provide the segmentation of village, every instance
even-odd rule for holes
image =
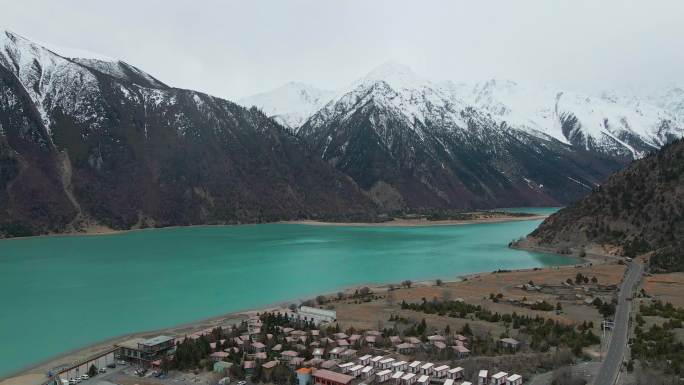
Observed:
[[[405,282],[373,288],[363,287],[262,311],[245,313],[228,324],[225,318],[202,329],[182,328],[166,334],[150,335],[119,341],[104,359],[86,361],[59,373],[60,385],[85,381],[98,385],[226,384],[327,385],[507,385],[538,384],[533,376],[580,362],[594,363],[601,353],[601,337],[604,317],[610,317],[610,303],[625,267],[617,262],[595,265],[589,264],[550,269],[477,274],[449,284],[439,280],[417,283]],[[97,373],[104,366],[109,373],[84,380],[93,365]]]
[[[290,383],[296,378],[296,385],[340,385],[361,384],[426,385],[433,384],[456,385],[522,385],[522,375],[500,371],[494,372],[486,368],[478,369],[475,382],[466,381],[470,377],[463,367],[447,365],[443,363],[469,357],[469,337],[459,334],[447,336],[436,334],[427,336],[425,340],[415,337],[384,336],[379,330],[367,330],[352,334],[337,332],[333,326],[337,319],[336,311],[303,306],[294,311],[281,314],[267,313],[250,317],[241,327],[228,331],[213,329],[204,330],[176,340],[166,336],[159,336],[146,340],[135,340],[122,343],[117,358],[129,365],[150,369],[148,376],[159,377],[165,370],[167,357],[177,352],[187,339],[189,344],[209,341],[211,368],[213,372],[223,376],[218,382],[226,385],[230,377],[279,383],[283,380]],[[451,360],[420,361],[411,359],[417,351],[430,352],[437,358],[450,356]],[[503,348],[515,353],[520,343],[512,338],[502,338],[499,342]],[[282,378],[277,378],[276,370],[287,368],[290,374]],[[377,355],[360,353],[371,352]],[[141,376],[147,372],[139,371]]]

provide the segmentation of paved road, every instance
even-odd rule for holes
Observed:
[[[643,266],[640,262],[634,261],[630,263],[628,271],[625,278],[621,284],[615,316],[615,324],[606,354],[601,367],[594,381],[594,385],[613,385],[616,377],[621,366],[627,345],[629,332],[629,318],[631,310],[632,302],[627,300],[628,297],[632,297],[634,288],[641,278],[643,273]]]

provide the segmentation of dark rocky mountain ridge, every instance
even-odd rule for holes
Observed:
[[[351,177],[385,210],[423,211],[432,208],[463,209],[521,206],[561,206],[580,198],[614,172],[620,169],[632,159],[621,152],[593,151],[590,147],[574,146],[537,132],[515,128],[479,108],[472,107],[438,86],[417,77],[407,69],[390,67],[378,75],[371,74],[348,92],[333,100],[316,113],[297,131],[320,157]]]
[[[256,109],[248,109],[227,101],[197,92],[169,87],[134,67],[121,62],[110,65],[63,58],[15,34],[7,32],[0,35],[0,214],[0,235],[7,236],[77,231],[96,224],[116,229],[177,225],[267,222],[289,219],[308,218],[347,220],[374,217],[375,207],[351,179],[309,154],[301,140]]]
[[[542,247],[553,251],[570,252],[580,252],[584,250],[609,250],[616,254],[631,257],[642,254],[649,254],[652,271],[684,271],[684,140],[680,139],[645,157],[632,163],[628,167],[611,177],[603,184],[578,202],[557,212],[548,218],[522,242],[522,246]]]
[[[571,109],[557,101],[554,114],[542,110],[533,128],[514,123],[509,106],[501,104],[495,93],[511,90],[511,84],[490,82],[479,87],[473,100],[463,101],[458,86],[427,83],[403,67],[389,66],[370,75],[311,115],[301,127],[284,127],[255,108],[247,108],[207,94],[171,87],[136,67],[121,61],[63,57],[11,32],[0,33],[0,236],[39,234],[78,231],[98,226],[120,229],[178,225],[267,222],[292,219],[375,220],[383,213],[451,211],[517,206],[555,206],[578,200],[641,152],[653,149],[677,136],[681,129],[677,121],[639,106],[656,134],[631,130],[627,119],[618,124],[603,118],[601,130],[587,128],[594,117],[589,99],[578,99],[582,108]],[[300,112],[310,110],[326,94],[311,90],[306,95],[320,95],[300,110],[295,102],[283,110],[291,122],[301,121]],[[562,139],[542,130],[549,115],[564,121]],[[301,95],[295,84],[278,95]],[[278,106],[278,100],[264,95],[264,99]],[[574,95],[564,102],[576,105]]]

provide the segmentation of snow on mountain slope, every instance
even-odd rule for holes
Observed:
[[[439,85],[417,75],[409,68],[400,64],[392,62],[387,62],[372,71],[362,78],[354,82],[344,91],[340,92],[320,110],[310,118],[307,124],[307,130],[314,130],[332,119],[337,119],[343,122],[351,118],[357,110],[371,105],[392,112],[394,118],[399,119],[409,126],[423,139],[426,135],[425,130],[434,125],[455,129],[468,125],[460,113],[467,105],[442,89]]]
[[[514,115],[511,108],[496,98],[499,87],[485,90],[453,82],[437,83],[420,77],[404,66],[388,62],[352,84],[312,116],[297,132],[320,157],[352,177],[378,205],[389,210],[422,209],[427,207],[466,208],[503,207],[507,205],[546,204],[564,204],[583,195],[622,165],[620,161],[592,153],[573,151],[567,140],[562,142],[545,133],[543,124],[526,119],[527,114]],[[530,101],[526,111],[537,112],[540,104]],[[518,117],[514,124],[497,117]],[[515,101],[517,90],[512,89],[510,99]]]
[[[485,111],[500,122],[506,122],[509,126],[535,134],[550,137],[586,150],[601,151],[636,158],[642,157],[645,153],[661,146],[672,138],[684,135],[684,124],[668,111],[645,101],[618,96],[614,93],[605,92],[598,97],[548,86],[526,87],[511,81],[493,79],[476,85],[470,94],[466,93],[463,97],[476,108]]]
[[[555,91],[549,87],[544,86],[534,87],[526,87],[510,80],[490,79],[490,80],[473,85],[468,93],[465,87],[461,87],[461,97],[465,99],[469,105],[489,114],[499,122],[505,122],[510,126],[528,132],[545,139],[553,138],[563,143],[570,144],[562,132],[561,125],[555,114],[554,103],[557,95]]]
[[[97,97],[98,83],[94,74],[87,69],[40,46],[18,35],[8,31],[0,32],[0,65],[13,72],[35,104],[40,114],[46,130],[50,132],[50,120],[49,111],[59,108],[63,111],[80,111],[73,116],[79,121],[84,121],[90,119],[98,120],[98,112],[91,100]]]
[[[239,100],[238,103],[247,106],[256,106],[285,126],[296,131],[309,117],[326,103],[334,95],[333,91],[326,90],[317,88],[304,83],[294,82],[290,82],[282,86],[271,91],[253,95]]]
[[[73,58],[72,60],[80,64],[111,76],[129,81],[140,86],[150,88],[168,88],[168,86],[152,76],[134,66],[120,60],[108,61],[90,58]]]
[[[136,227],[221,223],[248,223],[303,218],[337,220],[374,217],[375,206],[350,179],[310,153],[304,143],[260,111],[244,108],[232,102],[191,90],[167,87],[152,77],[125,63],[86,59],[69,59],[11,32],[0,32],[0,237],[80,230],[96,223],[120,230]]]
[[[83,58],[68,59],[11,31],[1,31],[0,36],[0,65],[13,73],[19,81],[31,99],[40,115],[48,137],[52,137],[52,127],[57,116],[67,115],[74,119],[74,123],[87,125],[89,131],[99,130],[107,118],[105,97],[102,85],[98,79],[99,73],[127,82],[116,85],[116,92],[121,93],[131,100],[139,98],[136,92],[138,87],[160,89],[169,89],[166,85],[143,71],[122,61],[104,61],[99,59]]]
[[[558,92],[555,113],[564,125],[564,134],[569,138],[576,132],[581,133],[583,137],[578,141],[572,141],[577,145],[583,145],[585,149],[591,149],[592,145],[602,149],[621,146],[628,150],[633,158],[642,158],[646,153],[661,147],[674,137],[681,137],[684,132],[682,122],[678,122],[675,116],[663,109],[651,104],[637,100],[624,100],[610,93],[605,93],[599,97],[594,97],[583,94],[568,92]],[[571,125],[566,124],[573,116],[578,121]]]
[[[684,121],[684,86],[671,85],[656,91],[647,96],[648,100],[652,103],[670,112],[675,115],[680,123]]]
[[[527,86],[508,80],[493,79],[472,85],[448,81],[434,82],[418,76],[405,66],[392,62],[381,65],[337,95],[319,111],[311,116],[309,127],[319,126],[345,112],[351,116],[355,106],[359,106],[371,99],[377,104],[382,104],[402,115],[409,124],[420,122],[422,126],[428,123],[450,130],[466,129],[468,123],[462,118],[465,108],[473,109],[492,118],[500,125],[547,140],[555,140],[582,150],[599,152],[618,157],[639,158],[673,139],[684,135],[684,121],[673,112],[680,108],[684,111],[684,99],[680,98],[677,89],[672,89],[660,107],[649,101],[621,96],[611,93],[594,96],[550,86]],[[422,128],[417,127],[418,134],[423,137]]]

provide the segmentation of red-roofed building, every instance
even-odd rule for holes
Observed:
[[[320,369],[313,372],[313,376],[315,384],[324,385],[346,385],[350,383],[355,378],[346,374],[338,373],[324,369]]]

